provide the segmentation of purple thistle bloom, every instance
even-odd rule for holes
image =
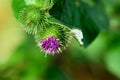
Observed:
[[[56,37],[50,36],[41,41],[41,46],[44,51],[48,53],[53,53],[57,52],[59,47],[59,43],[58,39],[54,38]]]

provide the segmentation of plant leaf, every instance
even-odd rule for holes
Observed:
[[[96,37],[102,28],[103,29],[107,29],[109,25],[108,19],[107,18],[102,7],[102,6],[99,5],[91,6],[86,3],[83,2],[79,0],[66,0],[66,3],[64,0],[60,2],[55,4],[50,11],[50,14],[54,17],[58,19],[64,24],[70,27],[71,28],[78,28],[82,30],[83,32],[84,38],[83,42],[84,40],[85,46],[86,46],[92,42]],[[58,10],[59,8],[59,12]]]

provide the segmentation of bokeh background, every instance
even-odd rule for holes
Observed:
[[[120,28],[120,0],[65,0],[65,6],[63,6],[63,3],[59,4],[60,3],[56,3],[50,12],[51,15],[60,20],[66,25],[71,26],[75,26],[71,28],[78,28],[82,29],[85,40],[83,40],[85,44],[85,46],[80,46],[78,42],[74,39],[72,42],[67,49],[68,50],[63,51],[63,53],[53,56],[47,55],[49,56],[45,57],[44,53],[40,52],[39,48],[37,47],[33,36],[32,35],[28,35],[22,28],[20,24],[16,19],[13,12],[12,1],[13,0],[0,0],[0,80],[120,80],[120,32],[119,34]],[[75,7],[71,4],[73,4],[74,2],[77,7]],[[55,14],[62,15],[60,16],[56,16]],[[62,14],[60,14],[60,12],[62,8]],[[53,12],[56,11],[56,13]],[[60,7],[55,7],[58,6]],[[57,9],[59,8],[60,10]],[[82,27],[77,27],[80,26]]]

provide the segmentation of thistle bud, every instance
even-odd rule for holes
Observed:
[[[39,27],[43,28],[41,27],[44,26],[45,21],[46,17],[44,10],[41,10],[41,8],[37,6],[33,5],[27,5],[21,12],[20,10],[19,19],[19,20],[24,26],[25,31],[31,34],[33,34],[37,33],[37,28]]]
[[[47,29],[42,30],[44,31],[39,31],[36,35],[35,37],[39,47],[40,47],[41,51],[46,52],[44,53],[53,55],[56,53],[60,53],[64,50],[65,50],[72,38],[70,29],[63,25],[57,24],[48,24],[46,28]]]

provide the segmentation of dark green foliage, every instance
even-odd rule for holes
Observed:
[[[77,28],[82,29],[84,37],[84,42],[86,46],[92,42],[96,37],[102,28],[103,29],[108,29],[109,24],[108,21],[107,16],[106,16],[102,7],[102,6],[97,5],[93,6],[91,6],[86,3],[79,0],[66,0],[64,1],[65,0],[61,1],[55,4],[50,11],[50,14],[58,19],[63,23],[68,26],[72,28]],[[55,12],[57,13],[54,13]]]

